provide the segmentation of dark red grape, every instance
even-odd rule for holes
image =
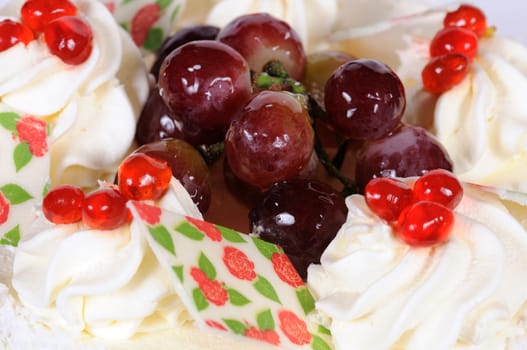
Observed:
[[[255,233],[261,238],[279,245],[282,247],[303,279],[307,277],[307,267],[312,263],[319,263],[321,254],[333,239],[340,228],[346,220],[347,210],[343,196],[327,184],[317,181],[297,178],[276,184],[265,194],[261,202],[250,211],[251,232]]]
[[[192,146],[183,140],[175,139],[167,139],[143,145],[136,150],[135,153],[144,153],[157,158],[165,160],[171,168],[173,176],[180,181],[190,195],[193,201],[199,208],[201,212],[206,212],[210,204],[211,196],[211,183],[209,170],[207,165],[199,152]]]
[[[160,96],[158,87],[151,88],[151,90],[148,98],[143,108],[137,124],[136,133],[136,140],[139,146],[152,142],[167,138],[176,138],[180,139],[184,138],[181,128],[181,124],[165,104]]]
[[[163,61],[174,49],[186,43],[196,40],[215,40],[219,31],[219,27],[208,25],[196,25],[180,29],[174,34],[166,38],[156,53],[156,59],[152,66],[151,71],[157,81],[160,68]]]
[[[355,178],[360,188],[364,188],[370,179],[381,176],[392,177],[402,177],[419,176],[423,175],[426,171],[439,168],[452,171],[452,163],[449,156],[443,146],[429,133],[423,128],[415,126],[406,125],[402,125],[389,134],[381,139],[365,142],[357,154]]]
[[[241,55],[229,46],[216,41],[203,40],[191,42],[177,48],[165,58],[161,67],[158,82],[162,98],[171,111],[186,124],[191,124],[200,129],[226,129],[230,123],[231,119],[243,106],[250,98],[252,91],[250,73],[247,63]]]
[[[354,59],[353,57],[346,53],[339,51],[321,51],[309,55],[307,58],[306,72],[304,77],[303,82],[310,96],[314,98],[320,106],[324,106],[324,90],[326,82],[336,69],[343,64]]]
[[[362,140],[379,138],[387,134],[400,123],[406,105],[404,88],[398,76],[387,66],[379,61],[368,59],[361,59],[347,62],[339,67],[328,80],[325,86],[325,95],[324,99],[326,111],[329,119],[335,130],[345,137]]]
[[[297,80],[301,80],[305,72],[306,58],[302,43],[297,33],[287,23],[276,18],[268,14],[260,13],[255,13],[238,17],[225,26],[218,35],[216,39],[232,47],[242,54],[248,62],[251,69],[259,73],[267,62],[275,60],[281,62],[290,76]]]
[[[272,91],[263,91],[253,97],[242,110],[239,116],[230,125],[225,140],[225,152],[230,167],[235,175],[244,181],[261,189],[265,189],[274,183],[297,176],[310,160],[314,147],[314,134],[309,116],[306,109],[294,94],[286,92]]]

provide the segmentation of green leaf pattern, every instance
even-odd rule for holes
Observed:
[[[198,311],[202,311],[208,308],[209,304],[200,288],[196,288],[192,290],[192,295],[194,303],[195,304]]]
[[[296,294],[299,301],[305,314],[307,315],[311,312],[315,310],[315,301],[312,295],[307,288],[308,287],[303,286],[301,287],[300,287],[296,290]]]
[[[15,148],[13,156],[16,170],[18,172],[25,166],[30,162],[33,156],[30,151],[29,145],[27,142],[23,142],[19,144],[15,147]]]
[[[7,184],[0,187],[0,190],[7,199],[12,205],[20,204],[25,202],[33,198],[29,193],[20,186],[16,184]]]
[[[256,318],[257,322],[258,328],[263,331],[268,330],[274,330],[275,328],[275,322],[272,313],[270,309],[267,309],[257,314]]]
[[[20,240],[20,227],[21,226],[17,225],[16,226],[5,234],[4,234],[0,240],[0,245],[8,245],[12,246],[17,247]]]
[[[209,279],[214,280],[216,277],[216,270],[212,262],[208,259],[206,255],[202,252],[199,257],[198,264],[199,268],[206,274]]]
[[[250,303],[252,301],[238,291],[234,289],[230,288],[226,290],[229,296],[229,299],[232,305],[239,306],[243,306]]]
[[[262,295],[267,298],[277,303],[281,304],[280,298],[279,297],[275,289],[271,283],[264,277],[260,275],[258,275],[256,280],[253,285],[256,290]]]
[[[254,243],[256,247],[260,252],[263,256],[270,260],[273,254],[275,253],[279,253],[280,251],[277,247],[277,246],[256,238],[252,238]]]
[[[0,125],[7,130],[12,132],[16,132],[16,124],[18,120],[21,117],[17,114],[12,112],[2,112],[4,113],[0,113]]]
[[[171,236],[166,227],[162,225],[159,225],[155,227],[149,227],[149,229],[150,233],[155,240],[168,251],[174,255],[176,255],[175,250],[174,244]]]
[[[188,238],[192,240],[199,241],[203,240],[205,236],[205,234],[200,231],[193,225],[186,221],[184,221],[175,227],[175,231],[180,233]]]

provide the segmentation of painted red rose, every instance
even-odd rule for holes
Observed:
[[[246,337],[269,343],[273,345],[279,345],[280,343],[280,339],[278,334],[273,330],[267,330],[263,331],[254,326],[251,327],[247,329],[246,329],[244,334]]]
[[[272,265],[276,273],[280,279],[294,288],[304,285],[304,283],[302,279],[294,267],[289,259],[286,254],[282,253],[274,253],[271,258]]]
[[[205,273],[200,269],[196,267],[191,267],[190,274],[195,281],[199,284],[205,283],[209,279]]]
[[[224,288],[219,281],[209,279],[204,272],[200,269],[196,267],[192,267],[190,273],[193,278],[198,284],[206,299],[213,304],[220,306],[224,305],[228,300],[228,293]]]
[[[187,216],[186,219],[197,228],[201,231],[213,241],[214,241],[218,242],[222,240],[222,236],[221,233],[215,225],[211,223],[197,219]]]
[[[222,324],[221,323],[214,320],[206,320],[205,322],[207,326],[223,331],[227,331],[227,328]]]
[[[220,306],[224,305],[228,300],[228,294],[219,281],[215,280],[208,280],[207,282],[199,284],[199,286],[208,301],[215,305]]]
[[[238,249],[227,245],[224,249],[223,260],[224,263],[232,275],[240,279],[245,280],[251,281],[256,278],[256,274],[254,270],[255,265],[247,256],[245,253]]]
[[[150,205],[137,201],[133,201],[133,204],[137,212],[141,219],[151,225],[154,225],[160,222],[160,218],[163,211],[158,207]]]
[[[30,116],[26,116],[19,119],[16,125],[16,129],[19,136],[20,140],[28,143],[31,154],[37,157],[45,155],[48,150],[47,140],[46,139],[47,134],[47,130],[46,124],[43,120]]]
[[[160,17],[161,7],[156,3],[152,3],[144,6],[139,9],[131,20],[131,24],[130,33],[133,40],[138,47],[142,46],[146,40],[149,31],[158,20]]]
[[[1,192],[0,193],[0,225],[4,224],[7,220],[9,215],[10,209],[10,204]]]
[[[311,335],[309,331],[305,322],[297,316],[294,312],[287,310],[282,310],[278,312],[279,324],[280,328],[291,342],[297,345],[305,345],[311,343]]]

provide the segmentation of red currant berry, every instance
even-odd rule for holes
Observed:
[[[126,206],[126,200],[120,192],[110,187],[105,187],[90,193],[84,198],[82,213],[82,218],[85,224],[91,228],[105,230],[111,230],[116,228],[127,222],[129,211]]]
[[[82,211],[83,201],[85,196],[83,191],[78,187],[70,185],[61,185],[51,190],[43,199],[42,209],[45,216],[50,222],[57,224],[69,224],[79,222],[82,218]]]
[[[0,21],[0,52],[6,50],[20,42],[22,42],[26,45],[31,41],[35,39],[32,31],[25,25],[21,23],[8,19],[3,19],[5,20]]]
[[[443,169],[434,169],[421,176],[416,182],[413,189],[416,200],[425,200],[439,203],[453,210],[460,202],[463,196],[463,189],[460,182],[458,180],[451,172]]]
[[[125,159],[121,164],[118,170],[118,184],[122,193],[126,198],[136,200],[143,200],[150,199],[155,200],[161,198],[168,188],[172,176],[172,172],[171,168],[166,161],[152,157],[143,153],[134,153]]]
[[[396,233],[403,241],[412,246],[419,247],[423,247],[432,246],[444,242],[448,239],[454,223],[454,215],[452,210],[438,203],[429,201],[419,201],[406,208],[399,218],[396,229]]]
[[[432,59],[423,69],[422,74],[423,87],[428,91],[435,94],[440,94],[449,90],[461,82],[466,76],[468,74],[470,62],[466,55],[458,53],[452,53],[440,56],[439,56]]]
[[[485,33],[487,28],[487,23],[485,14],[478,8],[474,6],[463,4],[457,10],[447,13],[443,21],[444,27],[460,27],[468,29],[474,32],[478,37],[482,37]]]
[[[466,55],[471,60],[476,56],[478,48],[478,38],[475,33],[467,29],[455,27],[448,27],[439,31],[432,40],[430,46],[430,56],[435,57],[450,53],[461,53]]]
[[[59,57],[65,63],[74,65],[78,65],[86,61],[90,55],[92,50],[93,33],[89,25],[78,17],[66,16],[57,19],[49,23],[44,29],[44,37],[47,45],[51,53]]]
[[[410,205],[412,201],[413,195],[412,189],[405,183],[397,179],[385,177],[377,177],[369,181],[365,188],[365,199],[368,206],[372,211],[382,219],[388,221],[393,221],[397,220],[404,208]]]
[[[21,8],[21,17],[23,22],[34,31],[38,33],[42,32],[45,26],[52,21],[60,17],[67,16],[75,16],[77,13],[77,9],[75,5],[68,0],[27,0]]]

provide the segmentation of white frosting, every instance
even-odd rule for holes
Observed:
[[[396,238],[391,227],[371,212],[360,194],[347,197],[349,212],[347,221],[322,256],[320,265],[312,265],[309,270],[308,282],[317,300],[316,306],[323,316],[329,317],[331,330],[337,349],[497,349],[520,349],[527,343],[527,328],[525,324],[527,293],[527,281],[523,277],[527,267],[527,232],[524,226],[527,218],[527,208],[517,203],[502,201],[495,195],[470,186],[465,188],[465,195],[455,211],[455,223],[449,242],[432,248],[412,248]]]
[[[110,231],[90,229],[83,224],[53,225],[20,242],[16,252],[13,268],[13,286],[22,302],[42,318],[42,322],[78,333],[84,332],[105,339],[126,339],[137,333],[150,332],[182,324],[188,320],[184,307],[137,225],[136,219],[130,224]],[[201,218],[201,215],[180,183],[174,179],[168,192],[158,204],[169,203],[168,210]]]
[[[445,146],[453,161],[455,171],[462,180],[527,192],[527,183],[525,179],[527,174],[527,101],[523,92],[527,90],[527,48],[516,42],[496,36],[489,39],[482,39],[479,43],[479,53],[472,66],[471,74],[459,85],[441,95],[437,102],[434,115],[436,133],[441,143]]]
[[[79,65],[68,65],[50,53],[43,39],[34,40],[27,45],[19,44],[0,54],[0,65],[10,68],[0,71],[0,111],[9,110],[43,118],[52,123],[53,130],[51,141],[52,164],[51,175],[52,185],[66,182],[86,186],[94,186],[98,178],[103,178],[113,172],[132,146],[136,121],[143,103],[146,99],[149,86],[147,73],[139,51],[102,4],[93,0],[81,0],[76,3],[81,17],[86,20],[92,29],[94,37],[92,53],[86,61]],[[17,16],[20,3],[12,1],[18,5],[12,6],[14,13],[6,15]]]

